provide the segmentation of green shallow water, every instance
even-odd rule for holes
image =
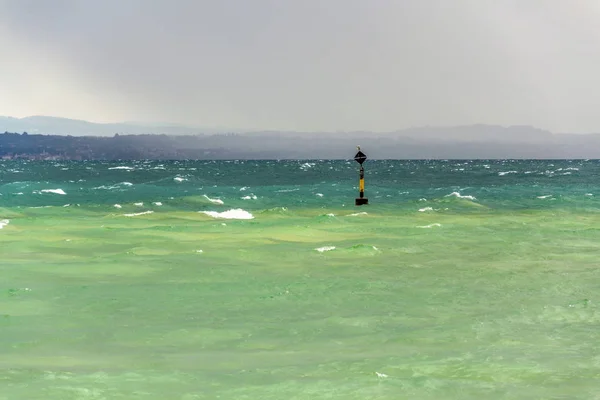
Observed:
[[[594,178],[600,164],[594,161],[448,162],[367,161],[367,193],[372,205],[354,208],[356,166],[342,161],[268,163],[151,163],[129,164],[77,163],[5,163],[0,188],[0,221],[8,221],[0,231],[0,399],[525,399],[593,399],[600,392],[599,309],[600,208],[594,197],[600,192]],[[224,211],[243,208],[255,217],[247,220],[214,218],[200,211]],[[65,195],[40,190],[61,188]],[[257,181],[256,170],[268,171]],[[108,169],[129,165],[134,169]],[[258,198],[241,199],[251,193]]]

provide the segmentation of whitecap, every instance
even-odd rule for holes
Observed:
[[[242,209],[233,209],[226,211],[222,212],[210,211],[201,211],[201,212],[214,218],[233,219],[242,219],[244,220],[249,219],[253,219],[254,217],[252,214]]]
[[[239,189],[240,191],[244,191],[248,189],[248,187],[243,187]]]
[[[257,196],[253,194],[249,195],[248,195],[241,198],[241,199],[246,200],[256,200],[257,198]]]
[[[4,228],[5,226],[9,224],[10,221],[7,219],[4,219],[0,220],[0,229]]]
[[[207,200],[214,204],[219,204],[221,205],[225,203],[222,200],[218,199],[214,198],[216,199],[209,198],[207,195],[203,195]]]
[[[119,209],[123,207],[119,204],[114,204],[115,209],[116,208],[120,208]]]
[[[469,195],[461,195],[460,193],[456,192],[452,192],[452,193],[445,196],[445,197],[449,197],[453,196],[459,198],[471,200],[475,200],[477,199],[473,196]]]
[[[196,253],[203,253],[203,250],[199,249],[201,250],[196,250]]]
[[[116,166],[118,167],[113,167],[107,168],[110,170],[131,170],[135,169],[133,167],[125,166]]]
[[[133,183],[127,182],[122,182],[119,184],[123,185],[128,186],[133,186]]]
[[[334,246],[323,246],[325,247],[316,248],[315,250],[322,253],[323,252],[334,250],[337,248]]]
[[[63,195],[67,195],[66,194],[63,190],[59,188],[60,189],[45,189],[41,190],[41,192],[46,193],[51,193]]]
[[[349,216],[355,216],[368,215],[368,213],[366,212],[361,212],[357,213],[349,214]]]
[[[284,189],[278,190],[275,192],[284,193],[297,191],[301,190],[297,188],[294,189]]]
[[[321,193],[316,193],[316,196],[321,197],[325,196]]]
[[[186,179],[182,177],[176,176],[178,177],[174,177],[173,179],[178,182],[186,181],[188,179]]]
[[[431,207],[424,207],[426,208],[422,208],[418,210],[420,212],[433,211],[433,208]]]
[[[593,194],[591,193],[586,193],[585,196],[593,196]]]
[[[498,172],[499,177],[500,176],[504,176],[508,174],[515,174],[519,172],[517,171],[511,170],[513,171],[508,171]]]
[[[545,195],[541,196],[537,196],[538,199],[544,199],[552,197],[552,195]]]
[[[144,203],[142,202],[138,202],[133,204],[136,206],[143,206]]]
[[[437,223],[434,223],[429,225],[423,226],[417,226],[417,228],[428,228],[437,227],[441,227],[441,224]]]
[[[162,206],[163,205],[162,202],[154,202],[153,204],[157,206]]]
[[[138,213],[122,214],[125,216],[130,217],[142,215],[150,214],[154,212],[155,211],[145,211],[143,212]]]

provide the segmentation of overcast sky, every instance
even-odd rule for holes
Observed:
[[[508,125],[528,124],[558,132],[600,132],[600,1],[594,0],[158,0],[0,0],[0,116],[49,115],[103,122],[133,121],[182,123],[199,126],[250,129],[389,131],[413,126],[483,123]]]

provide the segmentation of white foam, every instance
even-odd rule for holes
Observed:
[[[321,197],[325,196],[321,193],[316,193],[316,196]]]
[[[134,203],[135,206],[143,206],[144,203],[142,202],[137,202],[139,203]]]
[[[162,202],[154,202],[153,204],[157,206],[162,206],[163,205]]]
[[[123,207],[119,204],[114,204],[115,209],[116,208],[120,208],[119,209]]]
[[[418,210],[420,212],[433,211],[433,208],[431,207],[424,207],[426,208],[422,208]]]
[[[243,187],[239,189],[240,191],[244,191],[248,189],[248,187]]]
[[[150,214],[154,212],[155,211],[145,211],[143,212],[137,213],[123,214],[124,216],[131,217],[142,215]]]
[[[214,199],[210,198],[206,195],[203,195],[203,197],[204,197],[212,203],[215,204],[219,204],[221,205],[225,203],[221,200],[216,198]]]
[[[331,213],[327,213],[329,214],[326,214],[326,216],[331,217],[335,217],[335,214]]]
[[[545,195],[541,196],[537,196],[538,199],[544,199],[552,197],[552,195]]]
[[[445,197],[449,197],[453,196],[458,198],[471,200],[475,200],[477,199],[473,196],[469,195],[461,195],[460,193],[456,192],[452,192],[452,193],[445,196]]]
[[[133,167],[125,166],[116,166],[118,167],[113,167],[107,168],[110,170],[131,170],[135,169]]]
[[[441,227],[441,224],[437,223],[434,223],[429,225],[423,226],[417,226],[417,228],[428,228],[437,227]]]
[[[377,372],[376,373],[377,377],[382,378],[387,378],[388,376],[388,375],[383,373]]]
[[[127,186],[133,186],[133,183],[127,182],[121,182],[120,184]]]
[[[44,189],[40,191],[43,193],[51,193],[63,195],[67,195],[66,194],[63,190],[59,188],[60,189]]]
[[[180,182],[188,180],[186,179],[178,176],[174,178],[175,181]]]
[[[257,198],[257,196],[253,194],[249,195],[248,195],[241,198],[241,199],[246,200],[256,200]]]
[[[7,219],[2,219],[4,220],[0,220],[0,229],[4,228],[5,226],[9,224],[10,221]]]
[[[517,171],[512,170],[514,171],[509,171],[499,172],[498,175],[500,176],[504,176],[508,174],[515,174],[519,172]]]
[[[323,246],[325,247],[316,248],[315,250],[322,253],[323,252],[334,250],[337,248],[334,246]]]
[[[242,209],[232,209],[227,211],[222,212],[210,211],[201,211],[201,212],[214,218],[233,219],[243,219],[241,220],[253,219],[254,217],[252,214]]]
[[[368,213],[366,212],[361,212],[357,213],[349,214],[349,216],[355,216],[368,215]]]
[[[591,193],[586,193],[585,196],[593,196],[593,194]]]

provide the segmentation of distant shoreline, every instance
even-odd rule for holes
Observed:
[[[369,159],[427,160],[442,159],[462,160],[525,159],[600,159],[600,135],[557,135],[544,139],[526,137],[521,141],[516,137],[483,140],[430,137],[422,139],[397,135],[351,134],[314,134],[307,137],[302,134],[280,134],[274,133],[186,135],[147,134],[103,136],[73,136],[18,133],[6,132],[0,135],[0,159],[65,160],[233,160],[241,159],[256,160],[296,159],[301,160],[330,159],[351,160],[359,143]]]

